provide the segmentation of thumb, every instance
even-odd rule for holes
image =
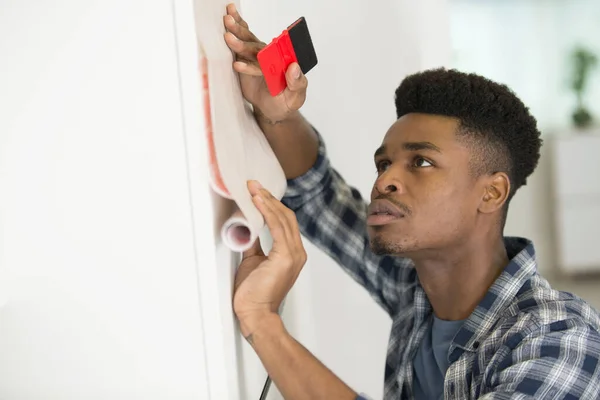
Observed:
[[[254,256],[264,256],[264,253],[261,246],[260,239],[257,237],[255,241],[251,247],[247,250],[243,252],[243,256],[242,259],[245,259]]]
[[[287,87],[283,93],[285,97],[287,105],[290,110],[297,110],[302,107],[306,98],[306,95],[308,83],[306,76],[302,72],[298,63],[291,63],[286,72]]]

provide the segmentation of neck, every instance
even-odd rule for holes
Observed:
[[[432,256],[413,258],[420,281],[437,317],[444,320],[462,320],[467,318],[473,311],[509,262],[502,236],[498,234],[476,236],[458,246],[439,252]]]

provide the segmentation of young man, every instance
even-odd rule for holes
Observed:
[[[290,187],[281,203],[254,181],[248,187],[274,238],[274,246],[267,258],[258,244],[245,254],[236,278],[234,309],[243,332],[286,399],[354,399],[358,396],[287,333],[276,311],[307,260],[299,232],[318,246],[367,289],[393,320],[385,370],[385,399],[503,399],[516,398],[571,399],[600,399],[600,317],[588,304],[573,295],[553,290],[537,272],[533,244],[527,239],[502,237],[509,201],[537,165],[541,143],[535,120],[519,99],[505,87],[481,77],[443,69],[427,71],[407,77],[396,90],[397,120],[389,129],[374,156],[377,174],[368,206],[330,165],[322,139],[297,111],[305,100],[307,81],[294,63],[287,72],[288,89],[276,98],[268,95],[255,56],[262,46],[232,5],[224,21],[227,31],[225,40],[238,57],[233,69],[239,71],[243,93],[256,110],[257,119],[286,172]]]

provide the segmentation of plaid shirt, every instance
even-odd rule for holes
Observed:
[[[456,335],[448,351],[450,364],[444,383],[444,399],[600,399],[600,394],[600,317],[595,309],[574,295],[554,290],[536,271],[536,260],[532,243],[522,238],[505,238],[510,262]],[[420,283],[412,262],[404,258],[374,255],[370,250],[366,227],[366,204],[357,190],[349,186],[331,166],[321,138],[318,159],[312,169],[302,176],[290,181],[283,202],[295,212],[303,235],[329,255],[387,311],[393,321],[386,359],[384,399],[413,399],[413,359],[427,329],[432,323],[432,308]]]

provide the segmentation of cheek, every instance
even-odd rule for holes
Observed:
[[[462,223],[469,214],[470,204],[468,197],[468,193],[463,186],[449,185],[447,180],[446,182],[439,182],[436,186],[427,188],[417,203],[415,208],[415,213],[422,214],[419,220],[427,226],[431,230],[445,230],[449,228],[453,230]],[[428,220],[424,222],[422,217],[424,217]]]

